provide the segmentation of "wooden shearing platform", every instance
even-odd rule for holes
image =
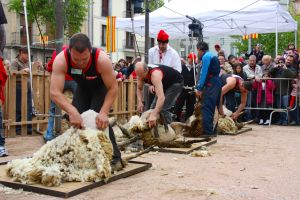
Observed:
[[[129,161],[125,169],[115,174],[106,182],[102,181],[96,182],[68,182],[64,183],[59,186],[55,187],[48,187],[40,184],[28,185],[17,182],[12,181],[12,178],[8,177],[6,174],[5,166],[6,162],[0,163],[0,184],[15,189],[22,189],[25,191],[33,192],[53,196],[66,198],[71,197],[89,190],[109,183],[124,178],[140,173],[148,169],[153,165],[150,163],[134,161]]]
[[[230,133],[223,133],[219,135],[229,135],[234,136],[250,131],[252,131],[252,128],[250,127],[244,127],[242,128],[235,133],[234,134]]]
[[[188,154],[194,151],[194,150],[198,150],[202,147],[204,147],[217,143],[217,138],[210,139],[200,138],[185,138],[185,140],[188,140],[195,141],[191,146],[190,148],[162,148],[154,147],[153,150],[156,151],[170,153],[184,154]]]

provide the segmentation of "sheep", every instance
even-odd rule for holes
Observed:
[[[70,128],[66,132],[43,146],[34,154],[32,158],[19,159],[13,160],[7,164],[7,175],[13,178],[13,180],[26,184],[38,184],[40,183],[47,186],[57,186],[64,182],[75,181],[92,181],[107,180],[111,175],[111,169],[110,162],[112,159],[113,150],[111,142],[103,131],[95,130],[88,128],[83,130],[79,129]]]

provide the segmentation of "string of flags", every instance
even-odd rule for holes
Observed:
[[[253,33],[251,34],[247,35],[249,34],[243,35],[243,40],[247,40],[251,38],[252,39],[257,39],[258,37],[258,33]]]

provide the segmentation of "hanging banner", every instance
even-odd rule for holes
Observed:
[[[110,16],[107,16],[106,19],[106,52],[109,53],[111,49],[110,48],[111,44],[110,46],[110,25],[111,27],[110,23],[111,25],[110,20]]]
[[[106,24],[106,51],[107,53],[112,52],[116,52],[116,16],[107,16],[106,19],[107,23]]]

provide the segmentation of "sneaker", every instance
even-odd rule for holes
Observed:
[[[4,146],[0,146],[0,157],[3,157],[8,156],[8,152],[6,150]]]
[[[260,119],[259,123],[257,124],[262,125],[264,124],[263,119]]]
[[[265,120],[267,121],[263,124],[265,125],[269,125],[270,124],[270,120]]]
[[[288,124],[292,125],[296,125],[297,124],[296,121],[292,121]]]

